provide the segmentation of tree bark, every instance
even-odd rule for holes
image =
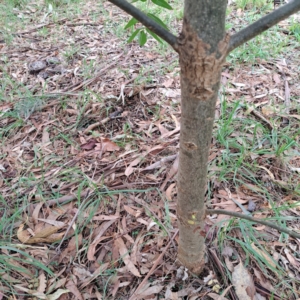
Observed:
[[[204,221],[206,213],[205,193],[206,189],[207,167],[208,156],[211,140],[214,119],[216,100],[217,100],[222,66],[228,53],[234,49],[277,23],[281,20],[300,10],[300,0],[293,0],[266,16],[230,37],[225,32],[225,20],[227,0],[184,0],[184,18],[182,31],[178,39],[173,35],[125,0],[108,0],[130,14],[168,43],[179,53],[181,71],[182,109],[179,159],[178,180],[178,192],[177,213],[179,224],[179,236],[178,261],[196,275],[202,271],[204,265],[205,243],[205,235]]]
[[[182,107],[178,178],[178,190],[177,213],[179,224],[179,238],[178,261],[195,274],[199,274],[202,270],[204,265],[205,243],[206,234],[204,229],[205,209],[205,198],[208,154],[210,148],[216,103],[219,87],[222,66],[226,58],[229,41],[229,37],[225,32],[225,20],[227,1],[213,0],[185,0],[184,7],[184,17],[182,31],[178,39],[178,48],[181,72],[181,109]]]

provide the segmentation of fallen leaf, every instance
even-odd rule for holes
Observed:
[[[102,147],[102,151],[104,152],[108,151],[109,152],[117,151],[120,150],[120,147],[114,142],[107,138],[101,138]]]
[[[66,286],[71,293],[75,296],[75,299],[81,300],[85,300],[84,299],[82,295],[75,284],[74,284],[73,280],[69,280],[66,285]]]
[[[37,289],[37,292],[44,293],[46,289],[47,286],[46,277],[43,271],[41,271],[39,277],[38,276],[39,284],[39,285]]]
[[[252,249],[263,258],[264,258],[271,267],[276,268],[277,265],[276,264],[272,258],[264,251],[260,249],[253,243],[252,242],[251,247]]]
[[[125,244],[122,238],[120,237],[115,240],[115,244],[116,244],[119,250],[119,253],[124,262],[130,272],[134,275],[138,277],[142,277],[141,276],[138,270],[133,263],[130,258],[128,249],[127,249]]]
[[[82,150],[86,150],[88,151],[94,149],[96,146],[97,141],[95,139],[91,139],[89,140],[85,143],[80,146]]]
[[[66,293],[69,293],[69,290],[65,289],[58,289],[56,292],[50,295],[47,295],[47,300],[56,300],[60,298],[60,296]]]
[[[232,281],[233,285],[235,288],[238,299],[248,300],[252,300],[256,299],[254,298],[256,291],[252,276],[250,274],[247,269],[243,266],[242,262],[240,262],[236,267],[235,265],[234,270],[232,273]]]

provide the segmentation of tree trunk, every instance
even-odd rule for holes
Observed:
[[[181,72],[181,109],[182,107],[180,142],[178,179],[178,192],[177,213],[179,224],[179,241],[178,258],[179,262],[195,274],[199,274],[202,270],[204,265],[205,243],[206,232],[204,227],[205,211],[206,206],[205,201],[208,156],[211,142],[216,103],[219,87],[222,65],[225,60],[228,48],[229,38],[225,33],[225,21],[227,1],[213,0],[185,0],[184,7],[184,18],[182,31],[178,40],[178,48]]]

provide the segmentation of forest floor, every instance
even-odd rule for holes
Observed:
[[[205,271],[197,278],[176,264],[178,234],[176,214],[176,179],[180,126],[180,87],[178,57],[166,44],[160,44],[151,37],[142,48],[137,41],[126,43],[130,33],[123,28],[131,18],[106,1],[60,1],[59,5],[37,1],[22,1],[18,7],[15,0],[0,4],[0,284],[0,299],[238,299],[238,294],[246,290],[256,299],[300,299],[300,240],[265,226],[222,215],[208,215],[206,219],[207,239],[207,263]],[[300,17],[298,13],[231,53],[224,67],[209,160],[207,207],[245,213],[300,232],[300,162],[299,141],[300,125]],[[241,8],[234,1],[228,9],[227,30],[235,32],[273,9],[272,3],[258,8]],[[156,7],[149,7],[152,13],[158,14],[175,34],[179,33],[182,14],[181,1],[169,1],[175,12],[164,12]]]

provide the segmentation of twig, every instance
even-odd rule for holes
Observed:
[[[15,33],[11,34],[17,36],[19,35],[22,35],[34,32],[35,31],[40,29],[40,28],[53,26],[53,25],[62,23],[66,21],[67,19],[68,18],[63,18],[63,19],[56,21],[58,22],[53,22],[45,24],[40,24],[31,29],[26,31],[22,31]]]
[[[295,238],[296,238],[300,239],[300,234],[296,233],[296,232],[282,227],[274,224],[270,222],[266,221],[246,215],[240,213],[223,210],[213,209],[208,209],[206,210],[207,214],[220,214],[232,216],[238,218],[245,219],[252,222],[262,224],[277,230],[280,232],[283,232]]]
[[[117,6],[132,16],[140,22],[146,27],[156,34],[165,41],[172,46],[176,52],[178,48],[177,37],[175,36],[170,32],[161,26],[156,22],[141,11],[131,4],[129,3],[125,0],[107,0]]]
[[[67,88],[62,91],[63,93],[66,92],[73,92],[79,89],[84,86],[85,87],[89,85],[95,81],[102,75],[104,74],[104,72],[118,63],[119,63],[119,60],[118,60],[124,53],[123,51],[120,55],[115,58],[115,61],[99,71],[93,78],[89,79],[84,81],[79,84],[78,83],[73,85],[73,86]]]
[[[165,248],[159,256],[154,263],[152,267],[148,273],[140,284],[134,292],[132,296],[128,299],[131,300],[132,300],[136,299],[136,295],[139,290],[143,287],[148,280],[148,279],[152,274],[163,257],[167,250],[170,246],[174,239],[178,233],[178,230],[176,230],[176,231],[169,242]]]
[[[75,195],[66,195],[59,198],[54,199],[46,201],[45,204],[47,206],[53,206],[57,204],[65,204],[78,198],[77,195],[73,194]],[[86,198],[89,193],[89,191],[85,191],[80,194],[80,198]]]
[[[100,121],[92,124],[88,126],[89,127],[84,130],[84,134],[87,134],[95,128],[101,125],[107,124],[106,123],[110,120],[114,118],[107,117]]]
[[[228,52],[230,52],[239,46],[250,40],[264,31],[268,30],[271,27],[275,25],[286,18],[300,10],[300,0],[293,0],[288,3],[277,9],[248,26],[232,36],[230,40],[229,45]]]

